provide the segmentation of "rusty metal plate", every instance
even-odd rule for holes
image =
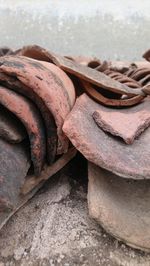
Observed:
[[[45,140],[45,134],[41,116],[34,104],[29,100],[22,96],[8,89],[1,86],[0,89],[0,104],[1,104],[10,111],[18,117],[25,127],[27,131],[30,140],[31,152],[31,159],[33,163],[34,167],[34,171],[35,175],[39,175],[41,171],[43,166],[46,153]]]
[[[11,143],[17,143],[21,142],[25,138],[27,134],[25,129],[18,119],[10,112],[7,109],[0,105],[0,137]]]
[[[0,138],[0,221],[1,223],[2,212],[6,213],[7,214],[11,211],[12,211],[18,199],[18,197],[20,193],[20,189],[24,181],[30,166],[30,161],[28,153],[24,145],[22,144],[12,144],[8,143]]]
[[[100,105],[95,102],[91,99],[85,94],[84,94],[78,98],[74,107],[65,121],[63,128],[64,132],[76,148],[90,161],[101,167],[106,169],[119,175],[126,178],[141,179],[150,179],[150,127],[131,145],[127,145],[122,141],[118,141],[118,139],[106,133],[98,127],[94,120],[92,116],[95,111],[100,109]]]
[[[19,57],[11,56],[9,57],[4,57],[0,58],[0,72],[5,73],[10,76],[15,76],[19,80],[25,85],[28,92],[28,94],[26,90],[26,95],[29,97],[34,94],[38,95],[39,101],[43,102],[49,111],[53,116],[55,120],[57,127],[58,139],[59,137],[58,153],[66,152],[68,148],[68,142],[66,137],[62,132],[62,126],[65,118],[72,108],[72,104],[75,100],[75,92],[74,87],[71,81],[68,76],[64,72],[61,77],[60,77],[54,73],[54,65],[51,72],[49,63],[49,68],[45,67],[41,62],[25,57],[17,56]],[[69,87],[66,88],[64,84],[66,82],[62,78],[63,75],[64,79],[68,80]],[[20,86],[20,94],[22,90]],[[55,66],[56,70],[58,68]],[[72,95],[72,98],[69,96]]]

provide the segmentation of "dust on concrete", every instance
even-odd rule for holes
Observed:
[[[150,265],[150,255],[130,248],[111,237],[93,220],[88,216],[87,199],[87,189],[86,162],[79,154],[71,163],[49,181],[45,185],[40,192],[10,220],[0,233],[0,266],[12,266],[19,265],[23,266],[38,265],[42,266],[47,265],[55,266],[60,265],[68,266],[79,265],[101,265],[114,266],[118,265],[127,266],[146,266]]]

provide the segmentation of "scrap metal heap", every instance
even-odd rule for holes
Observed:
[[[139,62],[117,62],[101,61],[95,58],[60,56],[50,52],[37,45],[24,47],[16,51],[5,48],[0,49],[0,187],[0,229],[9,217],[37,191],[43,182],[58,171],[75,156],[76,150],[80,151],[89,162],[88,166],[89,170],[88,203],[90,216],[97,220],[110,234],[132,246],[144,250],[150,250],[150,163],[150,49],[142,56],[147,60]]]

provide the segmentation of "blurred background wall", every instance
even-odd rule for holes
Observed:
[[[78,55],[89,55],[96,56],[103,59],[128,59],[132,60],[141,58],[141,54],[147,49],[150,48],[150,0],[64,0],[0,0],[0,46],[6,45],[14,48],[18,48],[26,44],[38,44],[59,53],[67,55],[69,54]]]

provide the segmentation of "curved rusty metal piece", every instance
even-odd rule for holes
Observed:
[[[50,119],[53,115],[57,128],[57,132],[59,143],[57,150],[57,153],[61,154],[67,151],[69,142],[68,140],[62,131],[62,126],[65,118],[68,114],[72,108],[75,101],[75,90],[73,85],[71,81],[67,75],[61,70],[56,66],[50,64],[47,66],[45,66],[45,62],[41,62],[26,57],[18,56],[11,56],[7,57],[0,58],[0,72],[6,74],[11,77],[15,77],[17,81],[19,80],[24,86],[22,86],[15,88],[15,85],[12,89],[16,90],[30,98],[35,101],[36,105],[40,106],[45,106],[48,111]],[[68,84],[67,87],[63,84]],[[59,76],[55,74],[58,72]],[[60,76],[60,71],[62,73]],[[54,72],[54,68],[56,69]]]
[[[26,131],[21,122],[10,112],[7,109],[0,105],[0,138],[1,138],[11,143],[17,143],[21,142],[25,139],[26,135]]]
[[[45,134],[43,125],[42,120],[40,114],[34,104],[29,100],[28,100],[22,96],[8,89],[1,86],[0,89],[0,104],[1,104],[19,118],[25,127],[27,131],[30,140],[31,152],[31,159],[33,163],[34,167],[34,171],[35,175],[39,175],[42,169],[44,162],[46,152],[45,151]]]
[[[144,99],[144,96],[140,95],[135,96],[131,98],[125,99],[113,99],[104,97],[100,92],[100,88],[98,92],[97,90],[93,88],[92,84],[89,83],[84,81],[81,81],[84,89],[87,94],[97,102],[104,105],[109,106],[123,107],[136,105]]]

